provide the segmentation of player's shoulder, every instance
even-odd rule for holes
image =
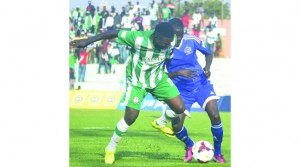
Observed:
[[[193,42],[201,43],[201,39],[198,37],[194,35],[190,34],[185,34],[182,39],[183,40]]]
[[[136,38],[137,37],[150,37],[151,35],[154,31],[155,30],[145,31],[136,31],[124,30],[120,30],[119,34],[118,35],[122,37],[129,36]]]

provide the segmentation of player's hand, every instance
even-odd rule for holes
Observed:
[[[180,76],[183,76],[193,80],[194,79],[196,78],[194,77],[198,75],[197,70],[192,70],[186,69],[184,70],[179,70],[178,72]]]
[[[87,46],[88,44],[87,39],[81,39],[79,40],[74,40],[70,42],[70,46],[78,48],[83,48]]]
[[[207,79],[210,78],[211,74],[210,69],[209,69],[205,67],[203,68],[204,72],[204,73]]]

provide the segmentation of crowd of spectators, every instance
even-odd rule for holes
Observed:
[[[174,17],[174,10],[176,6],[172,0],[157,2],[159,0],[154,0],[147,6],[141,6],[138,0],[134,5],[130,0],[122,7],[121,11],[117,11],[115,7],[106,5],[95,7],[90,0],[86,7],[76,7],[75,9],[71,9],[69,19],[70,23],[69,38],[71,40],[86,38],[109,30],[118,29],[136,30],[143,31],[153,29],[160,22],[167,21]],[[129,50],[126,46],[118,44],[113,40],[98,41],[82,49],[70,48],[70,56],[76,57],[80,65],[85,64],[97,64],[99,65],[97,73],[101,74],[102,72],[106,74],[115,73],[116,64],[124,64],[128,56]],[[190,4],[186,0],[184,3],[184,12],[181,18],[187,33],[192,33],[198,37],[201,29],[205,35],[204,41],[211,48],[213,53],[218,48],[218,54],[221,49],[221,44],[220,34],[213,33],[213,31],[217,26],[218,18],[214,15],[209,16],[209,24],[205,26],[203,21],[205,10],[203,7],[203,3],[197,4]],[[82,67],[79,73],[80,82],[84,82],[85,67]],[[190,14],[190,9],[191,7],[195,8],[194,12]],[[82,58],[83,52],[86,52],[86,58]],[[218,47],[213,45],[218,41]],[[214,53],[215,57],[219,55]],[[119,1],[123,3],[127,1]],[[192,27],[189,26],[191,23]]]

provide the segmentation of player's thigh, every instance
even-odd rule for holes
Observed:
[[[212,100],[217,100],[220,98],[217,96],[212,84],[211,84],[209,80],[206,85],[202,85],[197,88],[196,97],[196,99],[199,105],[205,110],[211,107],[207,107],[208,102],[210,102]],[[210,104],[209,106],[211,106]]]
[[[180,97],[181,96],[185,105],[187,111],[190,112],[190,110],[192,106],[196,101],[197,103],[197,97],[193,91],[187,91],[183,89],[179,88],[178,89],[180,93]]]
[[[144,98],[147,94],[147,91],[141,88],[130,85],[127,88],[127,90],[125,96],[124,104],[128,107],[132,108],[136,110],[140,110],[142,102]]]
[[[200,86],[197,90],[197,101],[200,106],[207,112],[210,118],[213,122],[218,121],[219,121],[219,114],[217,101],[219,98],[216,94],[214,90],[213,86],[209,81],[206,85],[202,86]]]
[[[169,77],[165,74],[164,73],[160,82],[159,82],[155,88],[149,91],[152,95],[155,98],[161,101],[164,101],[172,99],[176,97],[180,94],[177,88]]]
[[[180,114],[184,112],[185,108],[185,106],[180,95],[177,96],[171,99],[165,100],[165,101],[171,109],[172,110],[177,114]]]

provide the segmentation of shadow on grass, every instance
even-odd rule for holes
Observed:
[[[120,160],[124,158],[133,158],[144,159],[161,160],[167,160],[165,159],[172,160],[180,160],[182,159],[171,157],[172,156],[168,153],[156,152],[146,152],[128,151],[117,151],[115,155],[116,160]],[[100,156],[104,158],[104,153],[100,153]]]
[[[71,138],[87,136],[88,137],[111,137],[114,132],[114,129],[109,129],[111,130],[105,129],[70,129],[70,136]],[[133,129],[131,130],[126,132],[126,136],[137,137],[156,137],[162,135],[162,137],[165,137],[160,131],[155,129],[151,130],[141,130]]]
[[[150,162],[153,161],[162,161],[160,160],[167,161],[172,160],[180,162],[183,159],[177,158],[172,158],[170,154],[169,153],[155,152],[149,152],[129,151],[117,151],[115,155],[115,160],[121,162],[128,161],[138,161],[141,159],[143,159]],[[100,153],[90,152],[71,152],[70,155],[70,161],[73,164],[69,166],[95,166],[95,164],[96,164],[100,166],[106,165],[102,163],[104,163],[104,152]],[[81,158],[85,160],[80,160]],[[82,164],[80,163],[84,163],[84,165]]]

